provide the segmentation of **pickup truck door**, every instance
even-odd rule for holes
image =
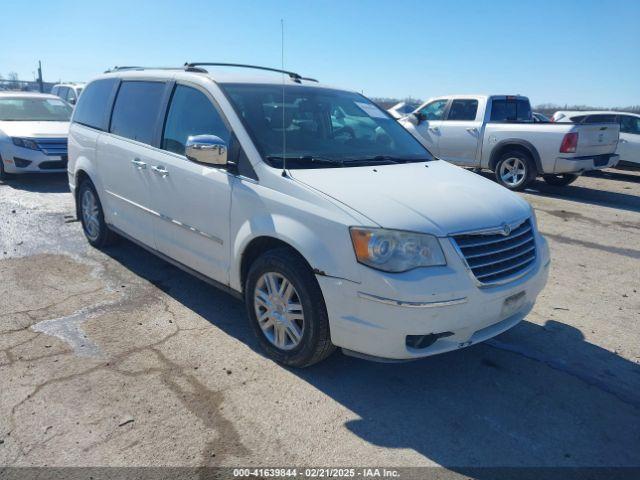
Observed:
[[[225,169],[194,162],[185,157],[185,143],[190,135],[216,135],[229,144],[230,131],[209,94],[197,87],[178,83],[173,90],[168,107],[160,144],[149,160],[151,202],[158,214],[154,219],[154,230],[157,249],[162,253],[186,266],[223,284],[228,284],[229,250],[229,221],[232,185],[235,179]]]
[[[620,154],[620,161],[632,163],[640,166],[640,117],[637,117],[629,115],[620,115],[620,136],[616,153]]]
[[[449,99],[439,99],[428,103],[416,112],[420,118],[419,122],[415,128],[420,137],[419,139],[424,146],[435,156],[439,156],[439,150],[440,128],[442,125]]]
[[[478,151],[480,145],[482,122],[478,106],[479,102],[475,99],[456,98],[452,100],[445,119],[441,123],[438,147],[439,157],[454,164],[466,166],[480,166]]]

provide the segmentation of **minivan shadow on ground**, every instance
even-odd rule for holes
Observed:
[[[66,173],[50,173],[46,174],[23,174],[11,176],[8,180],[0,181],[0,188],[5,187],[37,193],[62,193],[69,192],[68,178]]]
[[[573,467],[640,466],[640,366],[586,341],[580,331],[564,323],[548,320],[544,326],[526,321],[491,341],[470,348],[409,363],[395,364],[374,363],[345,356],[339,352],[320,364],[293,373],[357,415],[359,419],[346,422],[344,427],[364,441],[377,446],[398,449],[412,449],[431,461],[476,478],[495,478],[495,470],[476,470],[470,467],[523,466],[549,467],[568,466]],[[258,344],[249,328],[242,303],[166,263],[126,240],[104,252],[134,273],[154,284],[168,295],[261,355]],[[220,305],[225,305],[224,315],[220,315]]]

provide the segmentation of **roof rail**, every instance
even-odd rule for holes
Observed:
[[[157,70],[182,70],[178,67],[155,67],[133,66],[114,66],[114,67],[105,71],[104,73],[109,73],[121,71],[134,70],[146,70],[150,69]]]
[[[300,83],[301,80],[316,82],[317,84],[318,80],[312,78],[304,77],[294,72],[268,67],[245,64],[226,63],[204,62],[188,62],[184,64],[184,70],[203,73],[208,73],[207,70],[199,67],[206,66],[234,67],[241,68],[247,68],[280,73],[287,74],[293,81]]]

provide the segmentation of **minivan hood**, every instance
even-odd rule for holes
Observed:
[[[531,214],[531,206],[516,194],[486,178],[443,161],[438,160],[424,163],[415,163],[360,167],[337,168],[299,169],[290,171],[293,178],[335,199],[360,213],[382,227],[427,233],[444,236],[465,231],[484,229],[522,220]]]
[[[67,137],[69,129],[69,122],[65,121],[0,121],[0,131],[4,132],[7,136],[14,137],[40,138],[45,137]]]

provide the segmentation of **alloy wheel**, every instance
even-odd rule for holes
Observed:
[[[276,347],[283,350],[291,350],[298,346],[302,340],[304,328],[304,313],[299,295],[292,283],[280,273],[272,272],[266,272],[258,279],[254,292],[254,307],[259,326],[267,339]]]
[[[501,163],[499,172],[502,182],[511,187],[516,187],[523,183],[527,175],[525,162],[521,159],[516,157],[509,157]]]
[[[99,237],[100,233],[99,206],[95,195],[91,189],[85,189],[82,194],[81,205],[82,216],[86,234],[91,240],[95,240]]]

